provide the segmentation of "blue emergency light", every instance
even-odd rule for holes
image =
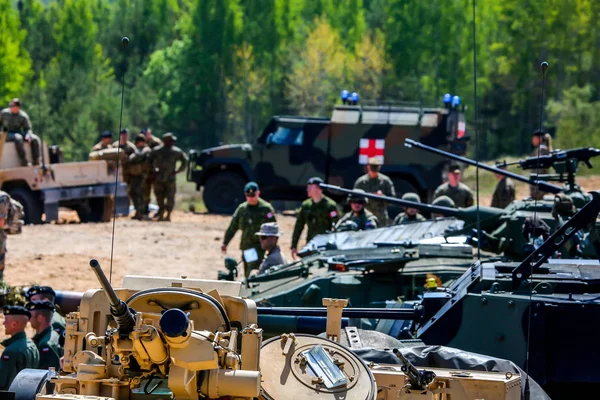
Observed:
[[[452,98],[451,94],[447,93],[443,96],[443,100],[444,104],[450,104],[452,100]]]
[[[342,90],[340,96],[342,101],[345,102],[347,99],[348,101],[349,94],[348,90]]]
[[[458,107],[458,104],[459,106],[461,101],[459,96],[453,96],[452,101],[452,106],[454,107]]]
[[[350,97],[350,101],[351,99],[352,103],[356,105],[358,103],[359,97],[358,93],[353,91]]]

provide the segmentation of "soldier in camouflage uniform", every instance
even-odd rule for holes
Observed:
[[[27,309],[21,306],[5,306],[3,310],[4,316],[4,323],[5,333],[12,336],[0,343],[4,348],[0,360],[0,390],[8,390],[13,380],[20,371],[27,368],[38,369],[39,359],[39,353],[34,343],[26,336],[25,329],[32,314]]]
[[[544,142],[546,134],[545,132],[539,130],[535,130],[532,135],[532,142],[533,150],[529,157],[536,157],[551,154],[549,149]],[[530,195],[532,199],[541,200],[546,192],[541,191],[535,185],[530,185]],[[534,170],[532,174],[549,174],[549,169],[541,169]]]
[[[55,291],[49,286],[41,286],[35,285],[28,289],[25,295],[28,301],[32,302],[39,301],[48,301],[55,305],[55,299],[56,297]],[[58,306],[55,306],[55,310],[52,314],[51,323],[53,330],[62,338],[66,329],[66,322],[63,316],[57,310]]]
[[[178,138],[171,133],[167,133],[163,135],[163,145],[154,148],[150,153],[151,172],[154,176],[153,180],[154,186],[154,190],[159,209],[154,217],[159,221],[170,221],[170,216],[175,204],[176,184],[176,175],[181,172],[185,171],[188,159],[185,153],[174,144]],[[176,167],[179,160],[180,166]],[[166,210],[166,216],[163,215]]]
[[[514,201],[516,196],[516,190],[514,182],[509,178],[499,174],[494,174],[498,180],[498,182],[494,191],[491,204],[491,207],[504,208]],[[498,168],[505,170],[507,166],[498,166]]]
[[[30,324],[36,333],[33,340],[39,352],[39,369],[47,369],[53,366],[57,372],[60,368],[60,359],[63,355],[63,350],[59,343],[60,339],[58,333],[53,330],[51,323],[52,316],[54,312],[54,306],[52,302],[48,301],[35,301],[27,303],[26,308],[31,313]]]
[[[297,211],[296,221],[293,233],[291,247],[292,256],[295,260],[297,253],[297,246],[304,226],[308,225],[306,241],[310,241],[313,237],[331,230],[339,219],[339,212],[336,202],[323,194],[320,184],[324,182],[320,177],[311,177],[307,183],[307,192],[309,199],[305,200]]]
[[[393,225],[398,225],[405,224],[411,222],[419,222],[426,221],[426,218],[419,213],[417,209],[409,207],[406,207],[404,212],[397,215],[393,222]],[[420,197],[417,193],[408,192],[402,196],[402,200],[405,200],[414,202],[419,203],[421,202]]]
[[[136,148],[134,144],[128,139],[129,130],[126,127],[120,130],[119,140],[112,143],[112,147],[116,148],[120,148],[120,155],[119,157],[121,161],[120,163],[122,170],[123,181],[126,183],[129,183],[129,175],[128,164],[129,156],[135,152]]]
[[[394,186],[390,178],[387,176],[379,172],[382,164],[380,157],[372,157],[368,159],[367,173],[357,179],[354,185],[354,189],[361,189],[368,193],[396,197]],[[369,210],[376,216],[380,227],[384,227],[388,225],[388,220],[387,203],[380,200],[372,200],[369,204]]]
[[[260,230],[260,226],[264,223],[271,222],[276,222],[275,213],[273,207],[267,202],[260,198],[260,191],[258,185],[254,182],[250,182],[244,187],[246,201],[239,206],[234,213],[230,224],[225,233],[221,249],[224,254],[227,250],[227,246],[234,236],[238,229],[242,231],[242,236],[240,241],[240,245],[244,266],[245,277],[249,276],[251,270],[255,269],[259,269],[260,263],[264,256],[264,252],[261,247],[259,238],[255,233]]]
[[[448,182],[441,185],[434,191],[434,199],[443,196],[448,196],[454,203],[457,208],[464,208],[474,205],[474,200],[473,193],[470,188],[461,182],[461,171],[459,166],[455,165],[451,165],[448,172]]]
[[[136,151],[129,156],[128,165],[129,174],[128,193],[132,201],[135,208],[135,215],[131,218],[139,220],[147,219],[144,202],[144,195],[143,191],[145,183],[150,171],[149,157],[150,149],[146,144],[145,139],[143,134],[139,134],[135,139],[135,143]]]
[[[8,225],[8,218],[11,206],[10,202],[11,198],[9,194],[3,191],[0,191],[0,281],[4,279],[5,257],[7,250],[7,239],[9,226]]]
[[[377,228],[378,223],[377,217],[364,207],[368,203],[368,199],[358,194],[351,194],[347,197],[351,207],[351,211],[346,214],[339,220],[335,226],[335,231],[354,230],[369,230]],[[359,192],[365,192],[361,189],[355,189]]]
[[[101,135],[101,139],[98,143],[93,146],[92,151],[99,151],[111,148],[113,148],[112,143],[111,145],[112,137],[112,133],[109,131],[103,131]]]
[[[144,201],[144,211],[145,215],[149,215],[149,206],[151,197],[152,183],[152,177],[149,173],[144,183],[143,191]],[[152,130],[149,128],[143,128],[141,131],[145,138],[146,144],[151,150],[163,144],[162,140],[152,135]]]
[[[445,195],[438,197],[433,200],[432,205],[441,207],[452,208],[456,208],[454,201],[449,197]],[[446,217],[444,214],[440,213],[432,213],[431,216],[433,218],[442,218]]]
[[[15,98],[9,102],[9,107],[0,111],[0,131],[7,132],[6,142],[15,142],[16,150],[21,161],[22,166],[28,166],[24,144],[25,141],[31,144],[32,165],[40,165],[40,160],[41,142],[39,137],[32,132],[31,123],[28,114],[20,109],[21,104],[19,99]]]

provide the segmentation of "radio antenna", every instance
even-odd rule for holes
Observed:
[[[472,0],[472,42],[473,48],[473,92],[474,122],[476,150],[475,149],[476,173],[476,220],[477,242],[477,259],[479,262],[481,255],[480,211],[479,184],[479,158],[480,154],[479,149],[478,109],[477,108],[477,69],[476,24],[476,0]]]
[[[118,189],[119,175],[120,155],[120,142],[117,151],[117,164],[115,178],[115,182],[113,204],[113,218],[112,225],[111,248],[110,260],[109,277],[109,282],[112,283],[112,276],[114,252],[114,247],[115,229],[117,209],[117,201]],[[120,139],[120,134],[122,127],[122,123],[124,103],[124,97],[125,81],[126,69],[123,67],[122,74],[121,101],[120,107],[119,130],[119,141]],[[121,42],[124,55],[124,59],[123,64],[125,65],[127,58],[127,49],[129,42],[128,37],[123,37]]]

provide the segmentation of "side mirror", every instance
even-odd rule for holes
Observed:
[[[266,146],[267,148],[271,147],[271,146],[273,142],[273,138],[274,134],[272,133],[271,133],[267,136],[266,141]]]
[[[225,267],[228,272],[218,271],[218,280],[235,281],[238,276],[238,272],[237,267],[238,263],[235,258],[229,257],[225,257],[224,262]]]

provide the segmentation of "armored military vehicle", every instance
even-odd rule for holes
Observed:
[[[0,132],[0,187],[23,205],[25,223],[38,224],[57,220],[59,207],[66,207],[77,211],[81,222],[96,222],[109,221],[112,215],[113,205],[116,200],[116,210],[118,215],[128,215],[129,203],[125,185],[120,179],[117,183],[117,191],[115,200],[115,175],[109,169],[106,161],[71,162],[67,163],[62,162],[60,149],[56,146],[49,147],[44,143],[41,150],[43,154],[43,165],[29,166],[21,166],[14,142],[5,142],[6,134]],[[27,158],[31,160],[30,146],[26,145]]]
[[[404,139],[409,138],[459,154],[465,154],[467,139],[464,113],[458,95],[451,99],[448,94],[445,99],[446,107],[424,107],[412,104],[367,106],[348,104],[335,106],[331,118],[321,118],[282,116],[274,116],[253,144],[232,144],[190,152],[187,176],[188,181],[195,182],[197,190],[204,186],[203,201],[210,212],[221,213],[232,213],[243,200],[243,185],[250,180],[258,182],[263,196],[271,201],[276,200],[297,202],[306,198],[305,183],[311,176],[319,176],[329,183],[351,188],[357,178],[365,172],[364,167],[369,157],[379,157],[383,162],[382,173],[389,175],[398,192],[419,192],[424,199],[441,183],[445,159],[440,157],[423,157],[404,148]]]

